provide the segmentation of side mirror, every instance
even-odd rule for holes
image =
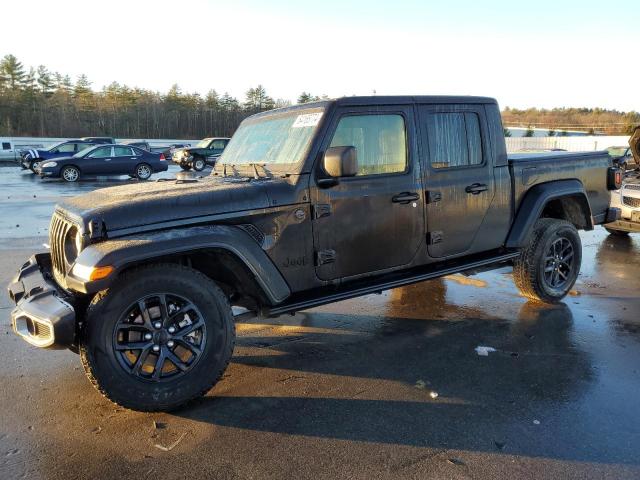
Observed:
[[[355,176],[358,170],[357,151],[355,147],[351,146],[338,146],[334,147],[331,147],[326,150],[323,160],[323,168],[327,174],[334,178]]]

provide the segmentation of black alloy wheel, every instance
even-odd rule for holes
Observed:
[[[144,380],[156,382],[175,378],[186,373],[197,364],[205,347],[206,341],[206,326],[202,314],[196,306],[185,298],[167,293],[156,293],[142,298],[130,306],[115,325],[113,335],[113,347],[115,355],[123,369],[128,373]]]

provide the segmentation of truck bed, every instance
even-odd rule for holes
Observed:
[[[612,165],[611,158],[606,151],[598,151],[594,152],[551,152],[511,154],[508,157],[513,186],[515,211],[517,211],[526,192],[535,185],[555,180],[570,180],[575,179],[581,182],[588,197],[595,223],[600,223],[604,220],[610,201],[610,197],[607,185],[606,169]]]

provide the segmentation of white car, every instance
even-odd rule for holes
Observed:
[[[626,175],[623,181],[622,186],[619,190],[611,192],[611,202],[610,207],[621,209],[621,217],[618,221],[605,225],[606,230],[613,235],[627,235],[632,232],[640,232],[640,172],[634,171]]]

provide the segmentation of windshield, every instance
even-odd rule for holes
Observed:
[[[311,109],[302,109],[252,118],[247,119],[240,125],[220,158],[219,164],[238,165],[254,163],[261,164],[296,164],[302,161],[307,152],[316,129],[324,112],[324,108],[315,108]]]
[[[623,156],[625,155],[628,147],[609,147],[607,150],[610,156],[614,157]]]
[[[196,148],[207,148],[212,139],[210,138],[206,138],[200,141],[196,144]]]
[[[47,148],[47,151],[51,151],[55,149],[61,145],[67,143],[66,141],[60,141],[62,142],[58,142],[51,146]]]
[[[92,150],[97,147],[93,145],[91,146],[90,146],[81,150],[72,156],[75,157],[81,157],[83,156],[91,150]]]

